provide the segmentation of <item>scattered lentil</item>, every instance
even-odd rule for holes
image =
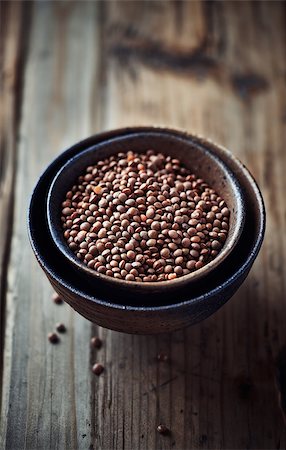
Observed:
[[[92,371],[95,375],[99,376],[104,370],[104,369],[103,365],[99,363],[95,363],[92,367]]]
[[[53,292],[52,299],[55,304],[59,304],[58,305],[63,303],[63,301],[59,295],[55,292],[54,294]]]
[[[166,435],[170,433],[170,431],[167,426],[163,424],[159,424],[157,427],[157,431],[161,434]]]
[[[200,178],[198,178],[182,165],[180,161],[148,149],[146,153],[137,153],[130,151],[111,156],[86,169],[63,200],[61,215],[64,236],[70,248],[85,265],[98,272],[115,278],[138,282],[153,281],[166,281],[178,278],[202,267],[215,258],[222,248],[227,238],[230,212],[222,198]]]
[[[62,323],[58,323],[56,326],[56,330],[61,333],[65,333],[66,331],[66,326]]]
[[[91,341],[91,346],[98,349],[101,348],[102,344],[102,340],[99,337],[95,336],[96,337],[92,337],[90,343]]]
[[[163,352],[160,352],[159,354],[158,352],[157,359],[159,362],[167,362],[168,360],[169,359],[167,354]]]
[[[52,332],[48,334],[48,340],[51,342],[49,343],[56,344],[60,341],[58,340],[60,340],[58,335],[56,333]]]

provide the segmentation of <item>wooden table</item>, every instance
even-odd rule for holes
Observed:
[[[286,437],[275,374],[280,374],[282,396],[285,402],[286,377],[285,372],[286,358],[283,349],[286,343],[286,247],[285,54],[285,4],[276,2],[129,2],[9,2],[1,4],[1,62],[3,67],[1,113],[0,192],[0,218],[2,401],[2,449],[190,449],[194,448],[253,449],[286,448]],[[199,325],[172,334],[146,337],[121,334],[92,325],[65,305],[57,306],[51,302],[52,289],[38,266],[28,243],[26,227],[26,213],[30,193],[40,173],[61,150],[80,139],[102,130],[132,124],[161,124],[185,129],[207,136],[228,147],[248,166],[262,188],[268,215],[268,224],[264,246],[247,280],[232,300],[217,313]],[[47,340],[47,334],[60,320],[69,328],[60,345],[52,346]],[[97,355],[88,346],[92,335],[99,335],[105,343]],[[106,372],[97,378],[89,370],[95,358],[106,366]],[[170,436],[160,436],[155,429],[159,423],[164,423],[173,431]],[[171,359],[166,363],[157,363],[156,356],[159,351],[166,351]]]

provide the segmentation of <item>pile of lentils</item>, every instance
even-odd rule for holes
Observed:
[[[76,183],[67,194],[62,206],[62,223],[65,238],[69,247],[84,264],[101,274],[123,280],[141,282],[156,282],[172,280],[190,273],[201,268],[216,257],[222,248],[228,233],[230,212],[224,200],[202,179],[197,177],[178,160],[152,150],[143,153],[127,152],[114,155],[86,168],[85,174],[79,176]]]

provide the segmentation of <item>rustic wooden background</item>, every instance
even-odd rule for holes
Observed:
[[[1,448],[12,449],[206,449],[281,449],[286,447],[286,434],[275,375],[280,375],[282,396],[286,389],[286,358],[283,349],[286,344],[286,238],[285,68],[285,2],[184,2],[180,1],[88,2],[11,2],[1,2],[1,76],[0,230],[1,298],[1,370],[2,392]],[[57,306],[51,302],[52,289],[35,261],[27,239],[26,214],[29,196],[38,176],[61,149],[97,131],[131,124],[160,124],[182,128],[207,136],[228,147],[249,167],[262,188],[268,215],[268,224],[264,246],[245,284],[229,303],[208,320],[192,328],[166,335],[150,337],[125,335],[93,326],[65,305]],[[60,319],[67,325],[68,331],[58,346],[49,345],[46,335]],[[89,349],[90,336],[99,334],[105,343],[97,355]],[[96,360],[102,361],[107,370],[98,379],[90,372],[90,363]],[[171,436],[163,437],[156,432],[156,425],[162,422],[172,429]],[[157,351],[166,351],[170,357],[169,363],[157,363]]]

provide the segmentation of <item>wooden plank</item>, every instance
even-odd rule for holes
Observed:
[[[25,68],[25,81],[18,153],[17,175],[15,184],[14,227],[7,293],[5,357],[2,416],[2,448],[14,449],[27,448],[86,448],[85,432],[91,415],[89,402],[91,381],[89,367],[91,325],[66,306],[55,306],[51,300],[52,290],[33,257],[27,237],[25,220],[27,207],[32,188],[42,170],[61,149],[96,130],[95,112],[97,105],[98,92],[94,87],[97,77],[98,50],[96,46],[98,30],[95,26],[97,5],[92,3],[85,4],[84,8],[78,3],[38,3],[33,6],[29,51]],[[47,333],[53,330],[57,321],[63,321],[69,330],[62,338],[62,344],[54,347],[47,342]]]
[[[275,385],[275,358],[285,344],[285,275],[286,243],[283,233],[286,218],[283,194],[286,188],[283,173],[286,158],[281,137],[285,123],[283,74],[285,70],[285,31],[283,27],[284,6],[280,3],[239,3],[153,2],[47,3],[34,5],[25,80],[15,193],[14,226],[7,294],[5,356],[2,414],[2,448],[166,449],[213,448],[286,448],[286,438]],[[268,228],[263,249],[246,283],[225,307],[206,321],[192,328],[162,336],[132,336],[105,330],[89,324],[66,306],[55,306],[50,302],[51,289],[38,267],[28,246],[23,219],[28,197],[37,176],[59,149],[99,129],[136,124],[159,124],[184,128],[207,136],[231,148],[253,172],[263,190],[268,214]],[[68,332],[57,347],[48,346],[46,335],[60,319],[68,325]],[[98,357],[107,369],[99,379],[91,376],[88,365]],[[104,343],[98,355],[89,349],[89,337],[99,333]],[[155,428],[161,421],[173,430],[169,437],[158,435]],[[169,354],[169,362],[158,363],[155,357],[160,350]]]
[[[13,209],[11,206],[13,202],[14,194],[15,164],[16,160],[16,142],[18,129],[21,99],[22,75],[19,65],[19,60],[24,58],[25,52],[24,46],[21,42],[22,24],[21,18],[22,8],[18,3],[13,9],[9,3],[3,5],[1,13],[0,40],[1,82],[0,138],[0,227],[1,231],[0,238],[0,349],[0,382],[2,386],[2,375],[3,350],[4,340],[4,329],[7,267],[9,256],[12,233],[13,217]]]

